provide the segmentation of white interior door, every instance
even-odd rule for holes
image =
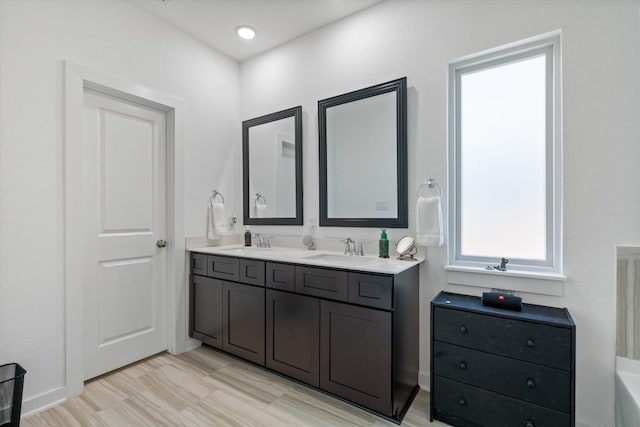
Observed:
[[[86,264],[84,271],[84,378],[89,379],[166,349],[166,250],[158,246],[158,241],[166,237],[166,113],[146,106],[94,91],[85,88],[84,99],[83,133],[85,158]]]

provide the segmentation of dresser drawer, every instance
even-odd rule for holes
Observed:
[[[294,273],[295,269],[294,265],[266,262],[266,287],[294,292],[295,288],[294,283],[295,275]]]
[[[348,273],[344,271],[340,271],[317,268],[295,266],[295,291],[299,293],[320,297],[343,301],[347,301],[348,297]]]
[[[537,404],[564,412],[569,413],[571,409],[570,372],[482,352],[437,341],[434,341],[433,357],[434,369],[434,374]]]
[[[393,278],[389,276],[357,273],[348,273],[349,279],[349,290],[348,301],[352,303],[378,308],[391,310],[392,306],[393,284]]]
[[[239,259],[236,258],[208,255],[208,264],[207,275],[211,277],[234,281],[238,282],[239,276]]]
[[[435,418],[449,423],[453,425],[465,426],[508,427],[568,427],[571,423],[569,414],[564,413],[508,397],[441,377],[436,375],[433,382],[434,404],[434,412]]]
[[[259,286],[265,286],[265,261],[241,259],[239,261],[239,281],[243,283]]]
[[[570,329],[539,324],[529,322],[438,307],[434,307],[434,339],[437,340],[544,365],[567,370],[571,370],[572,351],[571,347],[572,339]]]
[[[190,260],[190,269],[191,273],[204,276],[207,275],[207,255],[195,253],[191,253]]]

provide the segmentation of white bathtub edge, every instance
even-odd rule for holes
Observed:
[[[640,425],[640,361],[616,356],[615,403],[616,427],[632,427]]]

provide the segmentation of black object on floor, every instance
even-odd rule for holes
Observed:
[[[19,427],[20,423],[22,396],[24,380],[24,375],[26,374],[26,370],[16,363],[11,363],[0,366],[0,427]]]

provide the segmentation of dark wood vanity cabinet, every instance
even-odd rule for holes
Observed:
[[[265,334],[265,324],[264,311],[265,307],[264,282],[264,262],[251,260],[243,262],[236,258],[216,256],[195,253],[191,255],[189,335],[207,344],[261,365],[265,365],[265,352],[264,348]],[[251,285],[228,281],[229,278],[246,282]]]
[[[419,275],[417,265],[394,275],[211,255],[191,253],[190,335],[208,344],[349,401],[394,421],[400,422],[418,391],[419,299],[418,291]]]
[[[492,426],[558,427],[575,426],[575,325],[568,311],[563,309],[525,304],[520,312],[484,306],[478,297],[441,292],[431,303],[431,420],[436,419],[455,426]]]

